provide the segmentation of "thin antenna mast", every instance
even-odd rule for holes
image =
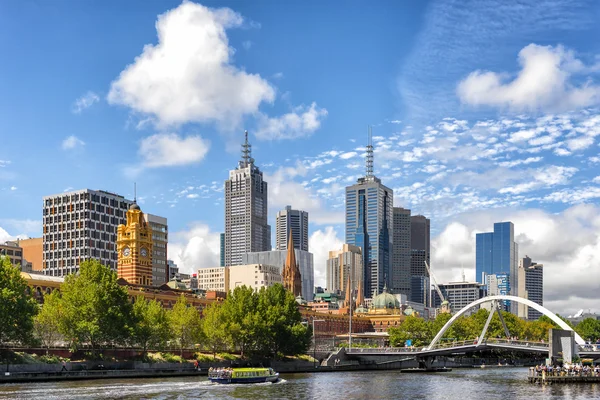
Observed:
[[[137,203],[137,195],[136,186],[136,182],[134,182],[134,203]]]
[[[245,134],[245,141],[242,145],[242,150],[241,152],[242,158],[240,162],[240,166],[243,167],[247,167],[249,163],[250,164],[254,162],[254,161],[251,156],[251,146],[248,141],[248,132],[246,129]]]
[[[373,164],[374,158],[373,154],[372,135],[372,128],[370,125],[368,128],[368,144],[366,148],[366,177],[369,178],[373,176]]]

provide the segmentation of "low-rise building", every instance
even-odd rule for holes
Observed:
[[[445,298],[450,304],[453,311],[458,311],[471,303],[479,299],[485,295],[485,285],[477,282],[452,282],[444,284],[440,284],[439,288]],[[441,307],[442,301],[437,293],[438,292],[433,292],[433,305],[437,308]]]
[[[229,286],[230,290],[234,290],[237,287],[245,286],[250,287],[257,291],[264,287],[268,287],[277,283],[282,284],[283,281],[280,268],[276,266],[263,264],[247,264],[243,265],[238,265],[229,267]]]
[[[4,256],[8,257],[12,265],[22,268],[23,264],[23,250],[18,244],[18,242],[12,241],[8,241],[3,244],[0,244],[0,256]]]
[[[22,248],[23,252],[23,258],[29,263],[31,263],[31,270],[34,272],[43,272],[43,237],[37,238],[24,239],[18,240],[18,245]]]
[[[202,268],[197,271],[198,283],[198,288],[200,289],[218,291],[227,293],[229,290],[229,267],[219,266],[221,267],[209,268]]]

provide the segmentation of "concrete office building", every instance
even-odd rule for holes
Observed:
[[[430,279],[426,276],[417,275],[411,276],[410,285],[410,294],[409,301],[423,305],[425,307],[429,307],[430,301]]]
[[[212,291],[229,292],[229,267],[216,267],[214,268],[202,268],[197,271],[198,283],[198,288],[203,289],[208,291]]]
[[[24,261],[23,254],[23,250],[16,241],[7,241],[4,243],[0,243],[0,256],[7,257],[10,261],[11,265],[16,266],[22,269]]]
[[[308,213],[304,211],[294,210],[290,206],[286,206],[285,209],[278,212],[276,218],[276,250],[287,250],[288,243],[287,243],[291,230],[294,243],[294,248],[306,251],[308,251]]]
[[[174,279],[179,273],[179,269],[176,263],[172,260],[167,260],[167,264],[168,270],[167,268],[168,274],[168,280],[170,281]]]
[[[282,285],[283,281],[281,273],[281,268],[273,265],[257,264],[250,264],[246,265],[238,265],[229,267],[229,286],[230,290],[234,290],[236,287],[245,286],[252,288],[256,291],[260,290],[263,287],[268,287],[278,283]]]
[[[96,259],[116,271],[117,265],[117,252],[116,245],[117,225],[126,223],[126,212],[133,202],[117,194],[108,192],[85,189],[43,197],[43,271],[45,275],[56,276],[62,276],[77,272],[82,261],[89,259]]]
[[[478,282],[451,282],[444,284],[440,284],[439,288],[444,296],[450,303],[451,307],[454,312],[458,311],[474,301],[479,299],[485,295],[485,285]],[[441,307],[441,300],[436,291],[432,292],[433,306],[437,308]],[[471,311],[473,312],[477,310],[476,309]]]
[[[302,298],[307,301],[312,301],[313,297],[314,283],[314,267],[313,254],[307,251],[295,249],[295,256],[300,270],[302,283]],[[255,252],[247,253],[242,255],[242,264],[260,264],[274,266],[278,267],[280,270],[280,275],[286,262],[287,254],[287,250],[272,250],[274,251]]]
[[[411,259],[410,276],[424,276],[429,277],[425,264],[425,261],[430,264],[430,257],[431,253],[430,246],[430,220],[422,215],[415,215],[410,218],[411,235],[410,238],[411,242],[410,246],[411,250]]]
[[[230,171],[229,179],[225,181],[225,266],[238,265],[242,263],[242,257],[245,253],[271,250],[271,230],[267,222],[268,216],[268,205],[267,184],[263,179],[263,175],[259,168],[254,164],[254,160],[251,156],[251,146],[248,141],[248,132],[245,131],[245,142],[242,146],[242,158],[237,168]]]
[[[334,293],[345,291],[349,275],[351,274],[352,289],[357,290],[359,285],[359,281],[363,279],[364,275],[364,268],[362,260],[362,252],[361,248],[353,245],[343,244],[342,249],[340,250],[329,251],[329,256],[327,262],[326,273],[327,291]]]
[[[152,281],[154,286],[159,286],[168,282],[167,250],[168,244],[168,228],[167,219],[162,217],[150,214],[144,213],[144,219],[151,229],[153,245],[152,250],[152,259],[153,263],[152,268]]]
[[[393,235],[392,270],[392,281],[391,288],[392,292],[396,294],[401,293],[406,294],[410,299],[411,277],[411,210],[400,207],[393,207]]]
[[[393,231],[393,193],[391,189],[382,184],[380,179],[373,174],[373,148],[370,128],[369,131],[369,142],[367,146],[366,167],[366,177],[359,178],[356,184],[346,187],[345,242],[350,245],[357,246],[363,250],[364,286],[364,298],[371,298],[383,292],[385,286],[390,287],[393,280],[392,271]]]
[[[492,275],[486,275],[487,295],[510,295],[510,279],[508,274],[490,274]],[[504,311],[510,311],[510,302],[503,300],[503,307]]]
[[[518,285],[517,295],[520,297],[526,298],[542,306],[543,306],[543,264],[534,263],[528,256],[526,256],[519,260],[518,273]],[[518,304],[518,316],[521,318],[525,318],[531,320],[538,320],[543,315],[538,311],[521,304]]]
[[[476,235],[476,281],[483,284],[486,284],[486,275],[505,274],[509,275],[510,295],[517,295],[516,290],[518,286],[518,246],[514,239],[514,226],[512,222],[501,222],[499,223],[494,223],[494,232],[480,233]],[[517,304],[509,306],[510,311],[517,315]]]

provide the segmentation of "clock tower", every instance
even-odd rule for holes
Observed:
[[[119,225],[117,229],[118,277],[123,278],[129,283],[150,286],[152,285],[152,269],[153,263],[152,256],[153,244],[151,227],[144,219],[144,215],[135,200],[127,212],[127,221],[126,225]]]

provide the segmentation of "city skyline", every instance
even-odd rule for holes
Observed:
[[[276,211],[288,205],[310,213],[309,246],[315,257],[315,284],[324,283],[327,253],[344,243],[344,188],[362,175],[366,126],[373,125],[376,173],[394,192],[394,205],[431,218],[431,265],[441,283],[460,279],[463,265],[470,281],[475,277],[475,233],[490,231],[494,222],[512,220],[520,254],[528,254],[544,266],[545,306],[564,314],[595,306],[600,263],[594,256],[600,249],[600,177],[596,171],[600,158],[597,136],[600,131],[597,44],[589,39],[600,35],[600,28],[591,17],[600,7],[595,1],[575,8],[567,2],[525,2],[516,10],[498,1],[477,2],[424,2],[392,5],[394,11],[381,6],[341,8],[330,2],[318,11],[303,3],[234,4],[177,2],[110,4],[38,4],[34,7],[8,1],[0,4],[0,35],[10,38],[0,48],[11,62],[0,66],[5,79],[0,89],[0,128],[4,134],[0,155],[0,242],[21,235],[42,236],[42,197],[85,188],[105,190],[133,199],[132,182],[138,182],[141,208],[169,220],[169,256],[188,274],[193,266],[219,266],[219,233],[225,231],[223,182],[236,162],[244,128],[250,132],[254,155],[269,184],[269,225],[274,226]],[[154,62],[166,54],[185,70]],[[208,30],[219,33],[206,41],[193,41]],[[140,84],[139,75],[147,72],[152,84]],[[197,61],[214,55],[209,68]],[[164,39],[174,32],[179,47]],[[189,25],[192,15],[205,23]],[[169,95],[174,86],[179,96]]]

